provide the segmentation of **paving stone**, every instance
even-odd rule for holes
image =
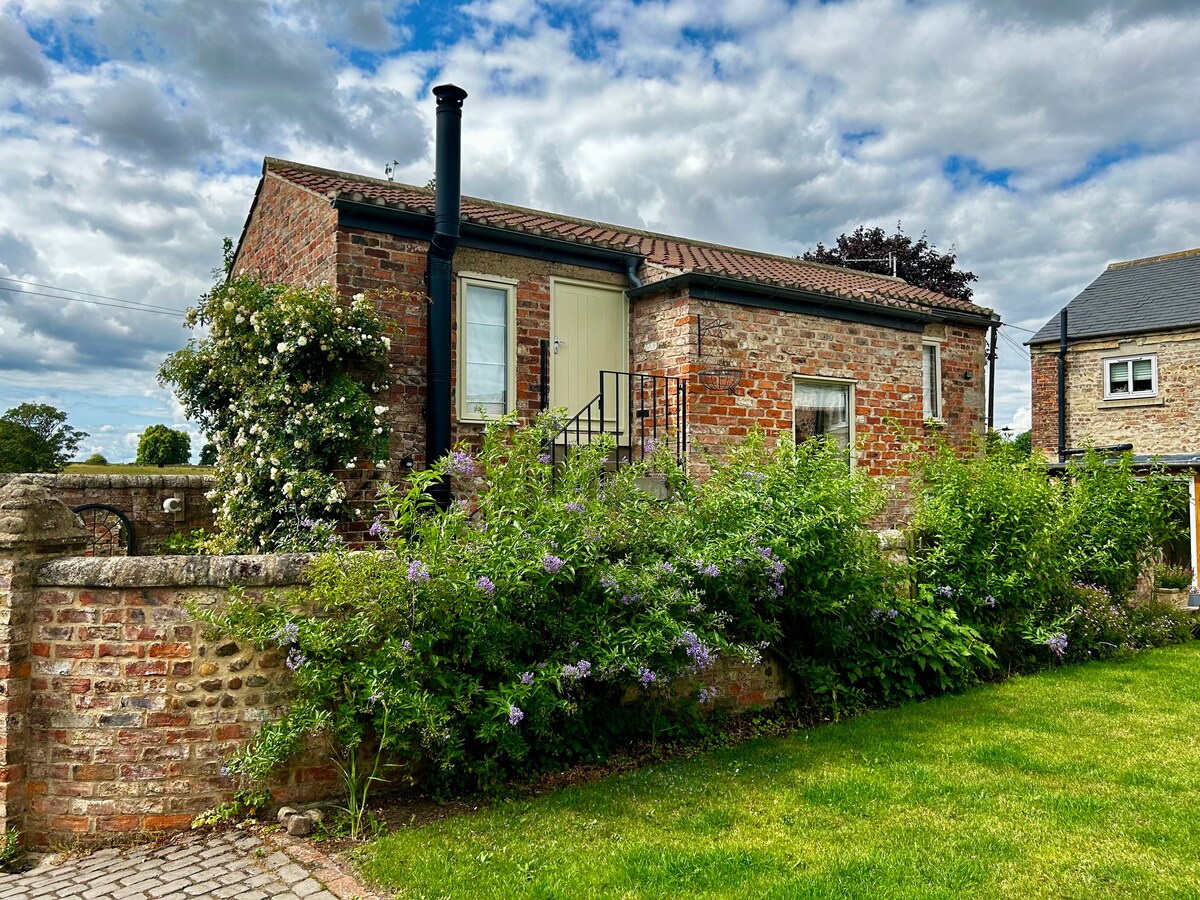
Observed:
[[[171,846],[155,848],[104,849],[83,857],[43,860],[36,868],[16,875],[0,875],[0,900],[196,900],[209,897],[232,900],[338,900],[338,896],[326,889],[309,871],[278,849],[260,857],[256,852],[267,846],[256,836],[237,831],[223,833],[186,836]]]

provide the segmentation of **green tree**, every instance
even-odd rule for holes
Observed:
[[[58,472],[72,459],[81,441],[89,435],[66,424],[67,413],[47,404],[24,403],[7,411],[0,419],[0,472]]]
[[[214,466],[217,462],[218,452],[215,443],[207,442],[201,447],[199,458],[199,465],[204,466]]]
[[[868,228],[860,225],[854,232],[840,235],[832,248],[818,242],[816,249],[804,252],[802,259],[878,274],[892,274],[892,256],[895,261],[895,274],[910,284],[932,290],[947,296],[969,301],[973,292],[968,285],[978,279],[974,273],[957,269],[955,252],[939,253],[923,232],[916,241],[903,233],[898,221],[895,234],[887,235],[881,227]]]
[[[106,457],[99,453],[92,453],[84,462],[88,465],[108,465],[108,461]]]
[[[1012,443],[1013,447],[1019,452],[1027,454],[1031,452],[1031,432],[1027,430],[1014,437]]]
[[[172,429],[163,424],[156,424],[148,427],[140,438],[136,459],[136,465],[155,465],[159,466],[185,464],[189,461],[191,449],[190,437],[185,431]]]

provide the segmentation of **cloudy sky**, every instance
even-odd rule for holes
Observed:
[[[156,421],[186,427],[178,405],[153,377],[163,357],[186,341],[181,312],[211,284],[223,237],[239,235],[265,154],[382,177],[394,160],[396,180],[424,184],[432,176],[432,85],[452,81],[470,92],[464,112],[464,191],[475,196],[792,255],[864,223],[922,233],[979,276],[974,299],[1003,315],[996,425],[1028,426],[1029,384],[1024,338],[1114,261],[1200,246],[1200,14],[1193,0],[848,0],[821,4],[812,0],[476,0],[397,0],[264,2],[260,0],[0,0],[0,412],[24,401],[51,402],[91,435],[83,450],[131,460],[140,431]]]

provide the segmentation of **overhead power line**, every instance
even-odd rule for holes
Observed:
[[[175,312],[172,308],[153,304],[73,289],[2,276],[0,276],[0,281],[5,281],[62,293],[73,294],[125,304]]]
[[[99,299],[87,299],[91,297],[104,297],[104,295],[87,294],[86,292],[74,291],[85,296],[65,296],[60,293],[52,293],[9,287],[0,284],[0,291],[16,294],[43,297],[65,301],[88,303],[92,305],[160,315],[167,315],[177,318],[183,318],[184,312],[166,307],[115,298],[103,298],[115,302],[105,302]],[[6,281],[21,284],[29,284],[39,287],[48,287],[54,291],[70,292],[70,289],[60,288],[0,277],[0,281]]]

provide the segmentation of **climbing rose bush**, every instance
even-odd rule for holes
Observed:
[[[167,358],[159,372],[159,382],[173,387],[188,415],[196,421],[217,447],[216,486],[211,493],[218,531],[214,549],[224,552],[261,552],[317,549],[331,540],[331,524],[344,515],[345,490],[333,471],[387,457],[386,408],[372,399],[386,384],[388,340],[373,304],[361,294],[347,304],[327,285],[305,288],[234,278],[221,281],[187,313],[187,327],[207,332]]]

